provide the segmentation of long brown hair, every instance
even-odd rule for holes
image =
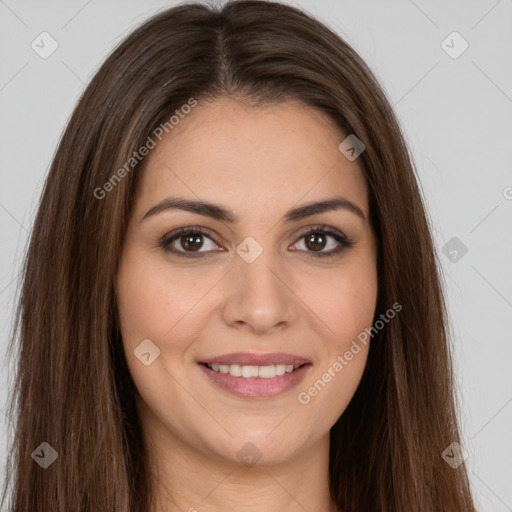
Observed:
[[[332,498],[343,512],[466,512],[475,510],[464,464],[453,470],[440,455],[452,442],[460,442],[446,311],[430,229],[412,161],[391,105],[367,65],[335,32],[297,8],[270,1],[244,0],[227,2],[221,9],[194,2],[170,8],[145,21],[110,54],[81,96],[59,144],[46,181],[27,252],[11,350],[17,350],[17,373],[9,410],[16,426],[8,464],[2,504],[10,487],[12,494],[10,505],[14,512],[80,511],[103,512],[117,511],[148,512],[152,498],[147,457],[135,408],[134,391],[119,333],[114,283],[125,231],[143,162],[126,169],[126,162],[147,140],[148,135],[193,97],[198,102],[228,96],[256,105],[270,105],[292,98],[329,114],[346,134],[355,134],[366,146],[359,158],[369,189],[371,218],[378,238],[378,297],[376,318],[398,301],[404,308],[372,341],[363,378],[349,406],[331,430],[329,475]],[[45,441],[58,453],[57,461],[45,470],[33,460],[32,453]],[[121,176],[107,193],[97,193],[114,175]]]

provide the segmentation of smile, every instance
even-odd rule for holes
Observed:
[[[209,382],[221,391],[242,398],[270,398],[284,393],[296,387],[313,365],[309,362],[297,365],[273,364],[266,364],[261,366],[236,364],[221,364],[199,363],[199,366],[208,378]]]
[[[214,371],[224,374],[228,374],[234,377],[251,378],[260,378],[265,379],[283,375],[286,373],[291,373],[302,365],[292,365],[276,364],[261,366],[255,366],[235,364],[225,365],[211,364],[213,365],[207,364],[208,367]]]

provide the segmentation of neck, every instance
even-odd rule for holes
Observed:
[[[223,512],[227,510],[242,510],[251,512],[339,512],[329,496],[329,435],[322,438],[302,449],[286,460],[264,465],[257,464],[249,466],[239,461],[223,458],[203,448],[186,444],[167,429],[153,416],[146,414],[143,426],[144,435],[148,448],[152,473],[152,490],[154,505],[150,512]]]

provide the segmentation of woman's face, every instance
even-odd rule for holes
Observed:
[[[359,352],[352,343],[373,321],[377,296],[376,241],[370,222],[366,183],[357,160],[349,161],[337,147],[346,137],[325,114],[292,101],[257,111],[227,98],[210,103],[200,103],[146,156],[146,168],[140,181],[120,263],[117,291],[123,343],[129,367],[138,392],[137,406],[144,427],[162,446],[187,448],[206,456],[244,463],[260,459],[260,463],[285,461],[327,439],[329,430],[347,407],[358,385],[367,359],[368,346],[358,342]],[[343,199],[337,208],[311,207],[332,199]],[[185,209],[187,201],[206,204]],[[179,229],[192,227],[190,234],[179,234]],[[353,245],[346,247],[344,237]]]

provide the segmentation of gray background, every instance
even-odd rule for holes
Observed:
[[[460,395],[464,442],[479,510],[493,512],[512,511],[512,379],[510,369],[512,352],[510,324],[512,317],[512,167],[512,0],[449,1],[403,0],[390,1],[304,0],[289,3],[302,7],[328,24],[356,49],[374,71],[394,105],[414,157],[432,221],[436,245],[442,263],[456,351],[456,372]],[[64,126],[85,84],[116,43],[149,15],[178,2],[164,1],[42,1],[0,0],[0,145],[0,348],[2,353],[0,407],[4,410],[13,376],[13,362],[5,358],[20,264],[44,179]],[[60,46],[51,56],[44,60],[30,46],[43,30],[49,32]],[[443,50],[442,42],[454,31],[458,31],[470,46],[455,59]],[[3,466],[7,449],[7,418],[0,411],[0,462]],[[453,37],[446,42],[457,53],[463,46]]]

